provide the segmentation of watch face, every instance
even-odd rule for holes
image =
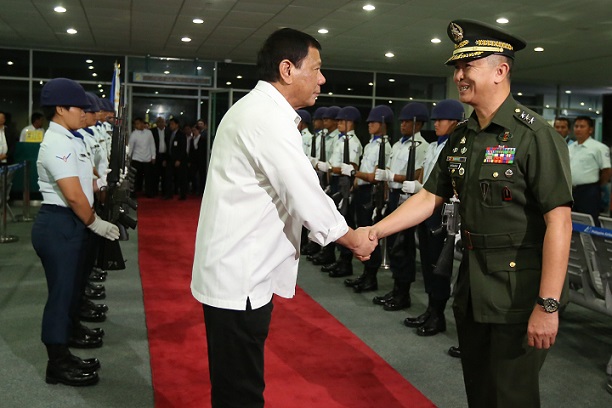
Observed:
[[[543,305],[542,305],[545,311],[549,313],[553,313],[557,311],[559,307],[559,302],[554,299],[550,298],[547,298],[543,299]]]

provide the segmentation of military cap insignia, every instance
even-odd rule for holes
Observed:
[[[455,43],[460,43],[463,39],[463,29],[457,24],[453,22],[451,22],[448,28],[448,32],[452,38]]]

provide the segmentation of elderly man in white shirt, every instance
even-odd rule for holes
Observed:
[[[136,170],[136,178],[134,187],[134,191],[138,192],[142,191],[143,180],[145,187],[145,193],[147,197],[154,197],[157,187],[153,179],[153,166],[155,163],[156,152],[155,143],[152,132],[145,128],[145,124],[143,118],[134,118],[134,129],[129,138],[128,144],[132,159],[131,164]]]
[[[361,259],[367,259],[377,243],[369,240],[364,230],[351,230],[330,199],[320,188],[316,174],[302,149],[302,139],[297,127],[300,117],[294,110],[306,106],[312,106],[325,79],[321,72],[320,43],[309,35],[286,27],[274,32],[266,41],[258,55],[259,82],[253,90],[231,107],[220,123],[213,146],[206,188],[203,198],[196,239],[191,291],[195,298],[203,304],[207,337],[212,407],[264,407],[263,352],[271,317],[273,294],[288,298],[295,296],[300,244],[300,232],[302,224],[310,230],[310,238],[323,246],[334,241],[348,247]]]

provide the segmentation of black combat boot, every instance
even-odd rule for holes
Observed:
[[[351,276],[353,273],[352,259],[346,260],[340,259],[337,264],[339,265],[336,269],[329,272],[329,277],[335,278],[342,277]]]
[[[347,279],[344,281],[344,285],[348,287],[353,287],[357,285],[362,283],[365,279],[365,272],[364,272],[356,278],[352,279]]]
[[[385,311],[395,311],[410,307],[411,305],[410,288],[411,284],[409,283],[399,282],[397,285],[397,291],[394,291],[393,297],[382,306]]]
[[[328,273],[338,269],[339,267],[340,266],[338,261],[336,261],[336,262],[322,266],[321,268],[321,272],[325,272]]]
[[[364,292],[378,290],[377,278],[377,274],[378,268],[370,268],[366,267],[364,271],[364,277],[363,281],[353,286],[354,293],[359,293]]]
[[[321,246],[313,241],[309,241],[304,247],[301,252],[302,255],[309,256],[315,255],[317,253],[321,250]]]
[[[446,300],[438,300],[431,298],[431,313],[428,319],[422,326],[417,328],[416,333],[420,336],[431,336],[435,335],[440,332],[444,332],[446,329],[446,323],[445,318],[444,311],[446,304]]]
[[[389,292],[381,296],[375,296],[372,300],[374,304],[383,306],[384,304],[393,298],[394,293],[398,291],[399,286],[397,280],[394,280],[394,284],[393,289]]]
[[[314,265],[327,265],[336,262],[334,244],[325,247],[320,250],[316,255],[312,256],[311,260]]]
[[[416,317],[409,317],[405,318],[404,323],[405,326],[413,328],[417,328],[423,326],[430,316],[431,315],[432,303],[431,295],[428,295],[428,305],[426,311]]]

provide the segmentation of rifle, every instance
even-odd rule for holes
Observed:
[[[385,204],[385,188],[386,182],[382,181],[374,182],[372,196],[374,202],[374,206],[376,210],[376,216],[374,220],[373,219],[374,223],[379,222],[383,217],[384,208]],[[381,138],[381,142],[379,148],[378,164],[377,165],[379,169],[386,169],[385,156],[386,156],[385,147],[388,137],[389,136],[385,135]]]
[[[416,165],[416,148],[420,142],[416,142],[415,138],[416,126],[416,117],[413,117],[413,124],[411,141],[411,145],[410,147],[405,180],[411,181],[415,179]],[[402,204],[410,196],[406,193],[401,193],[399,199],[398,206]]]
[[[123,238],[126,239],[127,235],[126,228],[136,228],[137,221],[128,216],[125,204],[136,210],[137,204],[129,196],[128,185],[125,181],[120,186],[120,174],[126,166],[126,147],[127,123],[125,119],[126,109],[122,103],[119,107],[119,114],[113,126],[109,164],[110,172],[107,177],[107,186],[103,200],[103,205],[101,217],[105,220],[118,225]],[[104,270],[118,270],[125,269],[125,263],[118,240],[116,241],[103,240],[100,249],[97,260],[97,266]],[[120,98],[121,102],[124,89],[122,88]]]
[[[453,268],[455,241],[455,237],[460,227],[460,223],[459,206],[460,202],[458,198],[454,196],[451,198],[449,203],[444,203],[442,211],[442,225],[436,230],[432,232],[435,235],[439,234],[446,230],[446,237],[445,242],[433,272],[435,274],[448,277],[452,276]]]
[[[326,145],[324,128],[318,132],[320,136],[320,152],[319,161],[323,162],[327,162],[326,151]],[[317,169],[317,173],[319,177],[321,187],[327,192],[329,185],[329,173],[321,171]],[[313,147],[315,142],[313,136]],[[316,147],[314,151],[316,154]],[[312,147],[311,150],[312,152]]]
[[[341,198],[338,204],[338,209],[341,214],[346,217],[348,211],[348,207],[350,200],[350,196],[351,188],[353,184],[353,176],[345,176],[347,175],[339,175],[338,183],[340,196]],[[343,163],[350,164],[349,141],[349,135],[345,133],[344,137],[343,154]],[[353,175],[355,173],[353,170]]]

